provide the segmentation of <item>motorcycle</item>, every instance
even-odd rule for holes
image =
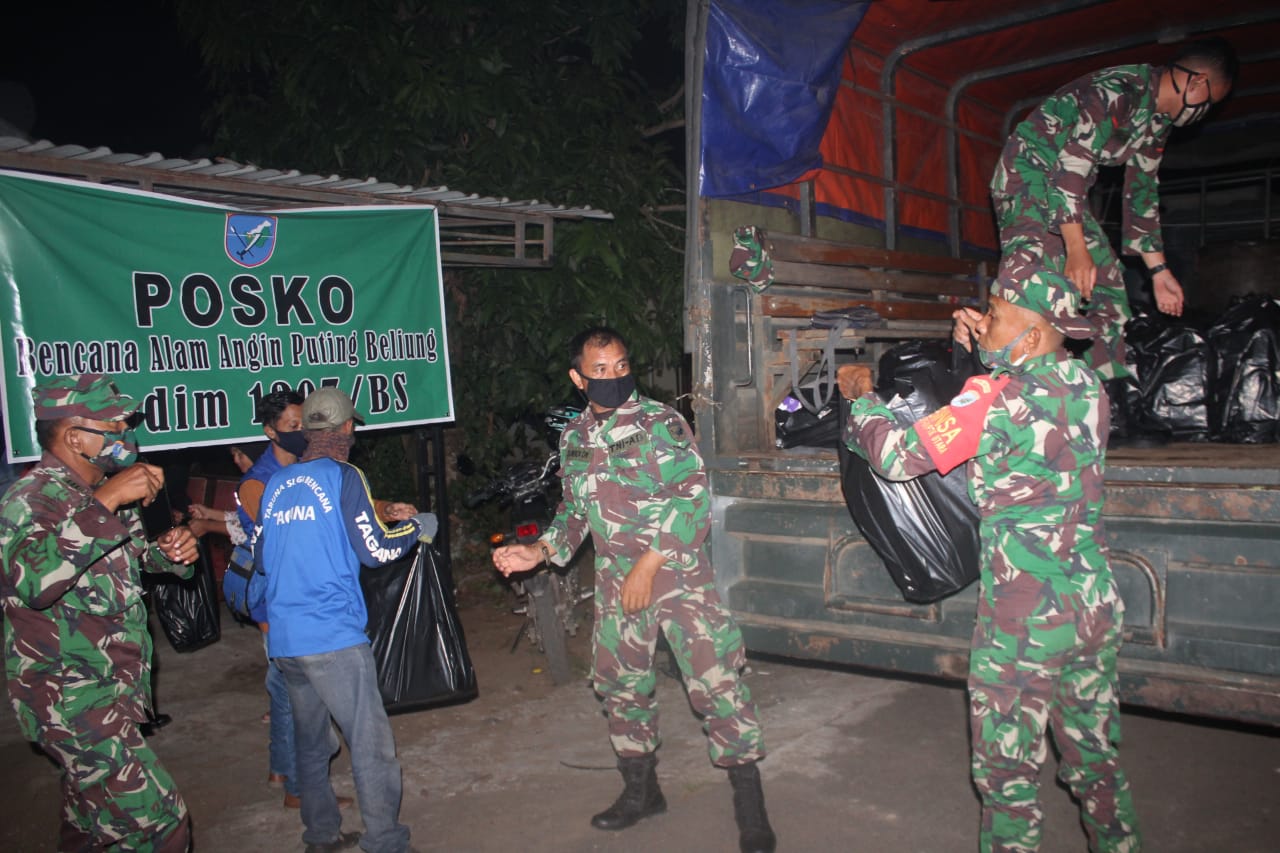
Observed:
[[[560,498],[558,438],[567,423],[581,413],[581,409],[568,405],[551,407],[544,421],[552,438],[550,451],[546,457],[516,462],[464,500],[464,505],[473,508],[496,498],[509,505],[507,529],[489,536],[492,549],[513,543],[527,544],[536,542],[552,520]],[[545,654],[553,682],[558,685],[568,683],[571,677],[566,637],[575,637],[580,626],[575,606],[591,593],[583,593],[576,559],[566,565],[535,569],[514,582],[516,593],[524,599],[525,619],[513,642],[511,652],[515,651],[522,637],[526,637]]]

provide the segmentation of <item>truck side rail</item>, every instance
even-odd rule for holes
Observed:
[[[822,365],[827,349],[837,350],[839,363],[875,363],[887,348],[911,339],[949,339],[953,312],[963,305],[985,310],[988,283],[987,264],[981,261],[886,250],[797,235],[769,233],[769,240],[774,266],[774,282],[761,293],[752,295],[752,310],[742,314],[757,345],[750,345],[753,379],[760,391],[759,402],[768,445],[778,448],[771,413],[792,389],[793,375],[809,376]],[[882,319],[863,327],[844,330],[834,342],[828,330],[809,327],[814,313],[855,307],[873,309]]]

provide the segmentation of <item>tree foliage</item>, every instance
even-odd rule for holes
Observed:
[[[668,369],[679,362],[681,347],[683,188],[677,140],[646,136],[643,129],[673,118],[661,108],[680,86],[683,4],[680,0],[567,2],[519,0],[368,0],[280,0],[273,2],[175,0],[180,25],[198,44],[216,101],[211,121],[219,154],[265,166],[456,188],[487,195],[596,207],[614,212],[615,222],[558,223],[553,270],[448,270],[448,323],[459,427],[466,432],[469,452],[490,463],[503,453],[508,424],[569,394],[565,344],[589,323],[607,321],[632,339],[633,360],[642,368]]]

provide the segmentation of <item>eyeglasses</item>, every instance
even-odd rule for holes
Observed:
[[[1176,63],[1173,63],[1171,67],[1184,72],[1188,74],[1187,86],[1189,87],[1192,79],[1197,76],[1204,77],[1206,84],[1206,88],[1209,94],[1208,101],[1214,102],[1210,80],[1208,75],[1203,72],[1197,71]],[[1174,84],[1175,92],[1181,93],[1181,89],[1177,85],[1175,80]]]

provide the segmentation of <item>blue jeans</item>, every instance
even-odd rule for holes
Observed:
[[[341,817],[329,778],[329,764],[332,752],[330,716],[335,720],[347,740],[357,794],[365,828],[360,847],[369,853],[401,853],[408,847],[410,828],[398,822],[403,784],[393,736],[377,685],[376,668],[371,647],[365,643],[344,649],[316,655],[275,659],[287,683],[293,711],[304,842],[321,844],[333,841],[340,833]]]
[[[270,700],[269,743],[269,772],[285,776],[284,787],[287,793],[299,797],[293,716],[288,690],[284,677],[277,664],[269,658],[265,683]],[[263,637],[265,650],[267,636],[264,632]]]

